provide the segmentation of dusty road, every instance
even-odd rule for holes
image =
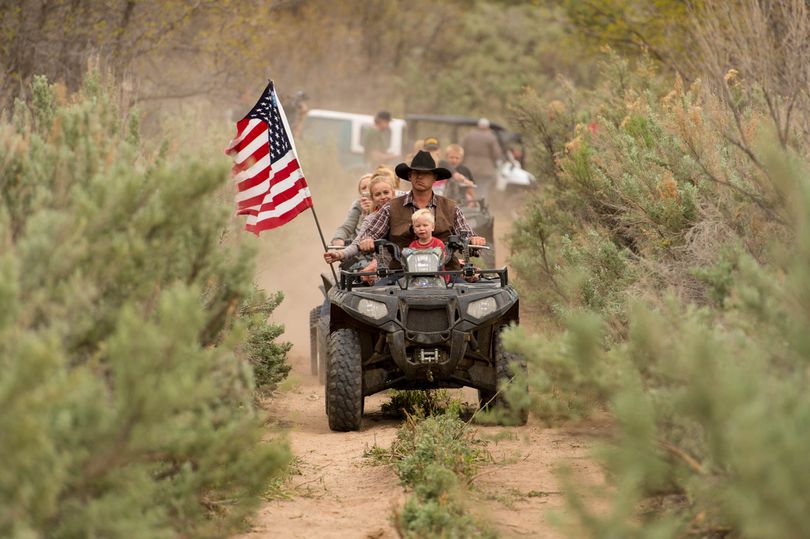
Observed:
[[[367,399],[362,431],[352,433],[332,433],[328,428],[324,411],[323,387],[307,373],[308,365],[300,356],[295,363],[295,378],[299,380],[293,387],[274,399],[271,405],[271,424],[287,429],[292,450],[297,459],[299,474],[292,477],[286,489],[290,499],[269,501],[254,519],[252,530],[241,539],[276,538],[396,538],[397,534],[391,522],[395,509],[401,506],[406,495],[390,466],[375,466],[362,455],[374,444],[387,448],[394,439],[399,422],[383,418],[379,411],[381,404],[388,399],[383,394]],[[598,424],[577,425],[576,429],[545,428],[532,419],[526,427],[476,427],[481,438],[487,440],[493,462],[484,466],[474,483],[470,498],[470,509],[490,522],[501,537],[566,537],[549,522],[550,510],[563,509],[564,504],[562,488],[554,472],[559,465],[566,464],[587,481],[599,482],[601,475],[596,465],[589,459],[590,431],[598,432],[601,428]],[[467,401],[473,401],[473,393],[459,395]]]
[[[271,407],[272,422],[289,428],[289,440],[300,474],[292,477],[286,489],[292,499],[271,501],[265,505],[255,519],[254,529],[243,538],[322,538],[367,537],[381,538],[397,536],[390,523],[391,512],[400,502],[402,491],[397,478],[389,466],[372,466],[363,456],[365,450],[376,444],[387,448],[395,436],[397,423],[366,416],[363,431],[350,433],[333,433],[328,428],[324,408],[323,386],[301,368],[296,370],[296,377],[301,377],[302,382],[273,400]],[[377,396],[366,401],[369,411],[378,410],[383,397]],[[303,362],[296,362],[301,367],[306,367]]]

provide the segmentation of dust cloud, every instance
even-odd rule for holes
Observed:
[[[279,228],[263,232],[259,239],[260,245],[257,263],[257,284],[268,292],[279,291],[284,292],[284,300],[271,315],[271,321],[285,326],[285,332],[281,339],[292,343],[291,359],[295,362],[309,357],[309,310],[323,302],[323,295],[319,287],[321,283],[320,273],[332,274],[328,266],[323,259],[323,247],[312,212],[308,210],[300,214],[293,220]],[[312,195],[315,213],[320,223],[325,241],[329,242],[336,227],[341,224],[356,195],[356,179],[344,174],[328,174],[308,173],[306,161],[301,161]]]

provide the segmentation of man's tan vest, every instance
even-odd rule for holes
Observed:
[[[401,248],[406,248],[416,237],[412,229],[412,216],[414,209],[410,206],[404,206],[405,195],[390,200],[390,208],[388,240],[393,242]],[[435,227],[433,236],[446,243],[452,232],[456,208],[455,202],[446,198],[434,194],[435,210]],[[446,269],[458,269],[454,259]],[[397,268],[401,266],[394,261],[390,267]]]

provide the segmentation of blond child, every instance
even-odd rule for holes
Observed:
[[[422,250],[438,249],[440,260],[444,260],[446,253],[446,249],[445,244],[439,239],[432,236],[435,229],[435,218],[433,214],[428,208],[416,210],[412,216],[412,226],[416,239],[409,244],[409,249]],[[450,276],[445,274],[444,278],[446,282],[450,282]],[[443,265],[440,269],[444,269]]]
[[[445,149],[445,164],[453,173],[446,186],[444,196],[452,199],[459,203],[464,203],[468,204],[474,202],[475,198],[474,190],[475,186],[471,171],[465,166],[461,164],[464,157],[464,151],[463,147],[457,144],[450,144]]]
[[[422,250],[438,248],[444,252],[446,248],[444,243],[439,239],[432,236],[435,229],[435,218],[431,210],[426,208],[415,211],[412,216],[412,227],[416,238],[409,244],[409,248]]]

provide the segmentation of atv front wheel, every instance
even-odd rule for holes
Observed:
[[[328,365],[326,376],[326,405],[329,428],[334,431],[352,431],[360,429],[363,407],[362,380],[361,347],[359,336],[356,330],[348,328],[343,328],[329,334],[327,339]]]
[[[529,391],[525,381],[527,369],[525,359],[514,353],[505,351],[502,341],[502,334],[507,326],[503,326],[495,332],[493,346],[493,355],[498,385],[498,392],[479,390],[479,404],[482,409],[496,411],[496,418],[499,424],[526,425],[528,418],[528,411],[524,408],[517,410],[512,408],[500,392],[506,384],[516,383],[513,379],[516,374],[520,374],[525,391]]]

